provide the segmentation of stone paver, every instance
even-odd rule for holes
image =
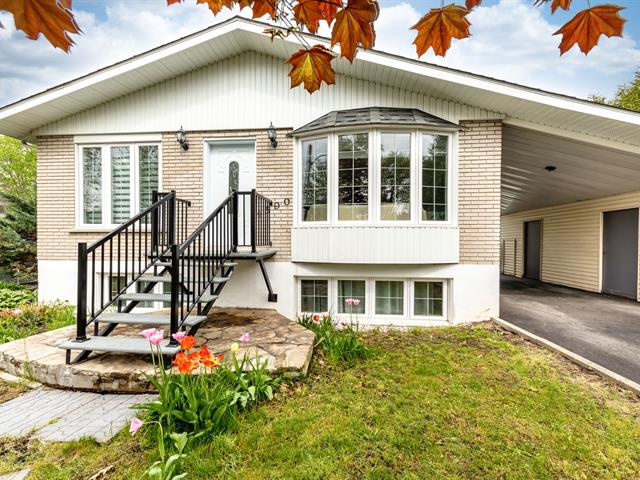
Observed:
[[[94,354],[88,361],[69,366],[65,364],[65,353],[57,347],[75,335],[75,325],[0,345],[0,369],[14,375],[27,376],[48,386],[102,392],[139,393],[153,391],[144,374],[154,372],[149,357],[124,354]],[[267,309],[214,308],[209,315],[209,320],[200,327],[197,334],[198,345],[206,343],[212,352],[228,354],[231,343],[236,342],[243,333],[250,333],[251,342],[240,350],[238,355],[247,354],[253,359],[257,353],[263,361],[268,361],[270,370],[292,375],[306,375],[312,354],[314,339],[313,333],[275,311]],[[116,327],[112,335],[136,336],[143,327],[121,326]]]
[[[99,442],[107,441],[128,423],[129,419],[134,416],[135,411],[130,408],[132,404],[146,402],[153,398],[153,395],[144,394],[132,395],[102,394],[87,392],[75,392],[42,388],[30,392],[0,405],[0,436],[17,436],[33,435],[44,441],[71,441],[86,437],[92,437]]]

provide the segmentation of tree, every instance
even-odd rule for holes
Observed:
[[[5,216],[0,219],[0,273],[17,277],[21,280],[30,280],[34,277],[36,269],[36,153],[32,147],[10,137],[0,136],[0,198],[4,201]]]
[[[292,88],[301,84],[311,93],[319,89],[323,81],[329,85],[335,83],[335,71],[331,65],[337,54],[322,45],[309,45],[299,33],[306,31],[317,33],[321,22],[326,22],[331,28],[331,48],[339,44],[341,57],[352,62],[359,48],[368,49],[373,47],[375,42],[375,24],[379,11],[377,0],[195,0],[199,4],[206,4],[215,16],[224,8],[252,8],[254,18],[268,16],[280,26],[265,30],[272,38],[297,35],[304,48],[293,54],[287,62],[291,65],[290,75]],[[13,15],[16,28],[24,31],[28,38],[37,39],[41,33],[55,46],[68,52],[73,44],[72,34],[82,33],[72,12],[72,0],[0,0],[0,11],[5,10]],[[625,20],[618,13],[625,8],[618,5],[606,4],[591,6],[590,0],[530,0],[537,6],[549,6],[554,14],[558,9],[569,10],[575,5],[583,1],[587,8],[579,12],[553,35],[562,35],[559,48],[562,55],[577,44],[581,51],[586,54],[596,46],[601,35],[611,36],[622,36]],[[460,4],[452,3],[447,5],[441,0],[441,6],[430,10],[412,28],[418,32],[414,41],[418,55],[422,55],[431,48],[436,55],[444,56],[451,45],[452,39],[463,39],[469,37],[471,25],[467,17],[470,12],[482,4],[483,0],[459,0]],[[187,0],[167,0],[167,5],[180,4]]]
[[[636,71],[634,80],[626,84],[624,84],[619,87],[615,96],[611,103],[616,106],[640,112],[640,68]]]
[[[11,137],[0,135],[0,194],[15,196],[19,198],[30,198],[36,182],[36,153],[33,147]]]

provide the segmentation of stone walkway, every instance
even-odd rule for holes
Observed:
[[[27,477],[30,472],[30,470],[26,469],[24,470],[23,470],[7,474],[0,475],[0,480],[23,480]]]
[[[150,357],[124,354],[93,354],[87,361],[71,366],[65,364],[65,353],[57,347],[75,335],[75,325],[0,345],[0,369],[16,376],[28,376],[48,386],[99,392],[140,393],[153,391],[143,373],[153,373]],[[206,343],[211,352],[228,354],[229,346],[245,333],[250,333],[251,341],[247,344],[242,344],[238,356],[245,354],[254,359],[257,353],[263,361],[268,361],[270,370],[289,375],[306,375],[313,351],[314,337],[313,333],[273,310],[265,309],[213,308],[209,315],[209,320],[201,326],[196,336],[198,346]],[[111,336],[125,335],[136,336],[142,327],[118,326]]]
[[[134,404],[148,401],[154,396],[145,394],[133,395],[103,394],[66,391],[41,388],[30,392],[0,405],[0,436],[21,436],[32,435],[44,441],[69,441],[78,440],[84,437],[91,437],[100,442],[107,441],[128,424],[129,420],[136,414],[130,407]]]

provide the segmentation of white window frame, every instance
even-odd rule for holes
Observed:
[[[408,301],[407,280],[404,278],[385,278],[376,277],[371,280],[372,302],[372,306],[371,317],[375,319],[408,319],[409,317]],[[377,297],[376,296],[376,283],[385,281],[392,282],[401,282],[403,287],[403,314],[378,314],[375,309]]]
[[[370,279],[365,277],[353,276],[347,276],[343,277],[335,277],[332,282],[334,284],[335,298],[335,316],[341,320],[349,320],[350,314],[348,313],[339,313],[339,292],[338,281],[365,281],[365,300],[364,305],[365,309],[364,313],[353,314],[354,320],[362,317],[366,318],[371,316],[371,296],[369,290]]]
[[[130,147],[130,218],[139,213],[140,192],[139,179],[139,147],[148,146],[156,146],[158,150],[158,190],[161,191],[163,178],[162,171],[162,142],[149,141],[137,142],[89,143],[77,143],[75,151],[75,180],[76,228],[86,230],[110,230],[120,225],[112,223],[111,172],[111,147]],[[102,222],[98,224],[84,223],[83,180],[83,148],[101,148],[102,156],[101,174],[102,178]]]
[[[421,320],[446,321],[449,317],[449,283],[447,279],[441,278],[412,278],[409,282],[409,294],[410,298],[409,302],[410,310],[410,317]],[[443,298],[442,315],[417,315],[415,312],[415,283],[423,283],[427,282],[436,283],[443,283]]]
[[[333,134],[332,148],[328,162],[328,166],[332,177],[330,193],[328,196],[328,201],[335,204],[332,209],[333,215],[331,218],[331,224],[337,224],[345,226],[352,226],[367,225],[371,223],[373,214],[372,187],[372,174],[373,154],[372,150],[373,138],[373,132],[370,130],[358,130],[340,131]],[[357,135],[360,134],[367,134],[368,140],[368,160],[367,165],[369,177],[367,187],[368,194],[367,211],[367,220],[339,220],[339,142],[339,137],[345,135]]]
[[[394,126],[386,128],[343,128],[323,131],[297,137],[295,141],[294,156],[294,184],[293,195],[294,213],[293,218],[294,226],[299,228],[324,226],[329,227],[337,226],[342,227],[413,227],[420,226],[449,227],[458,225],[458,133],[436,128],[405,128]],[[338,220],[338,135],[368,133],[369,137],[369,152],[368,221]],[[410,220],[380,220],[381,207],[380,196],[381,174],[381,133],[409,133],[411,137],[411,205]],[[422,192],[422,134],[441,135],[448,137],[447,179],[447,217],[446,221],[428,220],[421,219]],[[328,167],[327,221],[302,221],[302,174],[301,170],[302,142],[327,137]]]
[[[301,315],[308,314],[320,314],[331,313],[333,312],[332,303],[334,299],[332,284],[333,283],[330,277],[300,277],[296,283],[297,291],[296,295],[297,309],[296,309]],[[327,305],[328,309],[324,312],[310,312],[302,310],[302,281],[304,280],[327,281]]]

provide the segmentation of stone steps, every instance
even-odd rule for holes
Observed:
[[[84,341],[68,341],[59,345],[59,348],[66,350],[74,350],[115,353],[151,354],[151,345],[147,340],[141,337],[110,336],[106,337],[100,336],[90,336]],[[163,355],[172,356],[180,351],[180,345],[172,346],[169,345],[169,340],[165,339],[160,346],[160,351]]]
[[[97,319],[98,323],[111,323],[131,325],[150,326],[170,326],[170,315],[157,313],[127,313],[115,312],[113,313],[102,313]],[[187,327],[191,327],[199,324],[207,320],[207,316],[190,315],[185,321],[183,325]]]

